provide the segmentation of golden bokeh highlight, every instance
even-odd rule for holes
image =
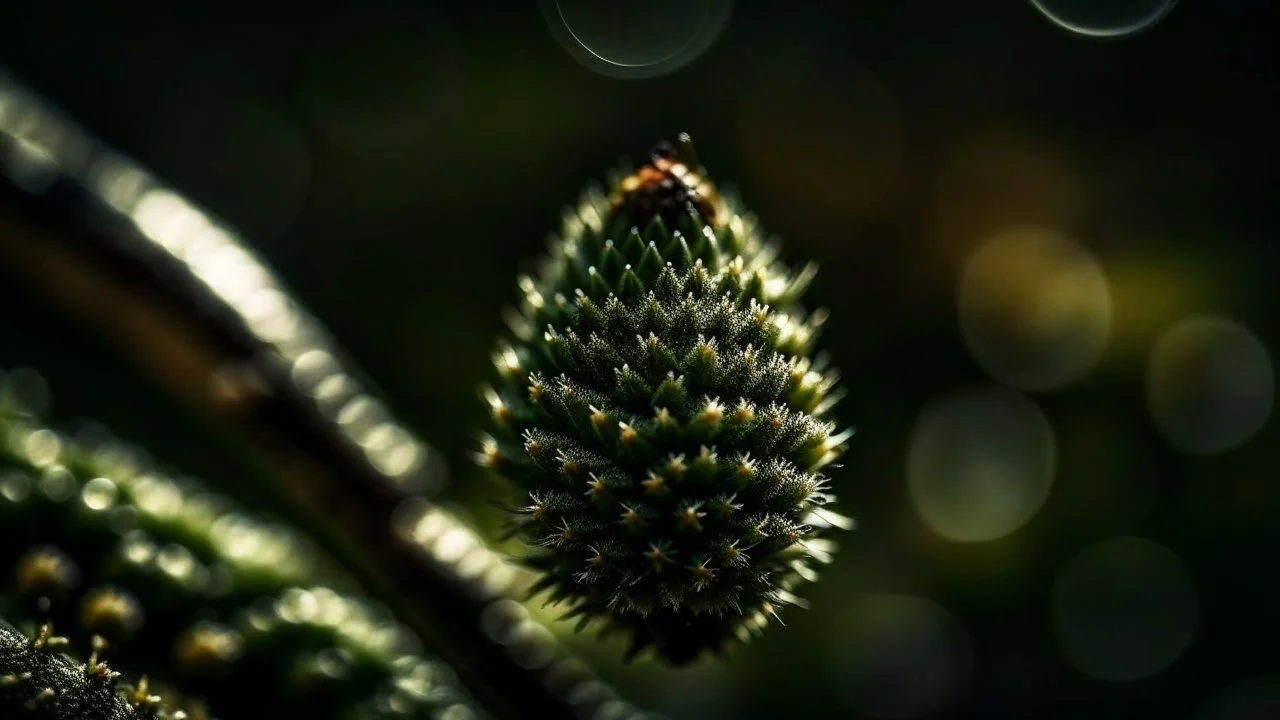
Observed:
[[[1161,332],[1176,321],[1220,300],[1220,284],[1206,275],[1204,267],[1196,267],[1190,260],[1143,254],[1138,256],[1109,256],[1106,263],[1106,272],[1111,292],[1113,306],[1111,335],[1106,353],[1109,360],[1121,360],[1127,365],[1145,363],[1151,345]]]
[[[1033,401],[1010,389],[997,386],[980,386],[959,389],[933,400],[923,409],[912,431],[907,448],[907,488],[912,505],[922,521],[939,536],[955,542],[984,542],[999,539],[1019,529],[1037,513],[1047,498],[1052,485],[1056,462],[1055,435],[1046,417]]]
[[[1224,452],[1236,448],[1258,432],[1269,419],[1274,402],[1275,382],[1273,362],[1265,345],[1250,329],[1235,321],[1215,316],[1201,315],[1188,318],[1174,325],[1161,335],[1152,348],[1146,373],[1146,398],[1153,421],[1167,441],[1184,453],[1199,455]]]
[[[1101,267],[1088,250],[1059,232],[1037,227],[1023,227],[1002,232],[986,242],[969,258],[961,274],[958,303],[959,326],[970,351],[981,367],[994,379],[1025,391],[1041,391],[1058,388],[1080,379],[1096,364],[1107,344],[1112,320],[1112,301],[1108,281]]]

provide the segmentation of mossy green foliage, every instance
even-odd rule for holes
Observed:
[[[650,646],[672,662],[683,662],[762,628],[782,605],[801,602],[789,591],[798,581],[813,578],[812,561],[828,559],[832,545],[820,532],[847,520],[826,509],[833,499],[823,469],[841,457],[847,437],[829,415],[838,397],[837,375],[814,350],[823,312],[808,313],[799,303],[815,268],[793,272],[782,263],[753,216],[711,184],[685,136],[679,148],[662,145],[639,171],[586,190],[578,206],[566,212],[560,232],[533,276],[520,277],[521,304],[508,318],[511,331],[494,356],[498,380],[486,393],[494,423],[477,458],[513,481],[524,493],[513,530],[535,551],[527,562],[543,574],[538,586],[585,623],[597,618],[632,635],[631,653]]]
[[[64,652],[66,639],[52,634],[48,627],[43,627],[31,637],[0,619],[0,717],[16,719],[23,718],[57,720],[176,720],[187,717],[182,711],[173,709],[163,698],[149,693],[145,685],[130,685],[121,681],[120,675],[108,665],[95,658],[85,662],[74,660]]]
[[[459,686],[449,666],[423,654],[416,638],[383,607],[359,595],[351,579],[328,561],[308,539],[284,523],[250,513],[196,480],[176,478],[160,469],[137,449],[92,426],[74,435],[61,434],[0,396],[0,617],[12,624],[0,628],[0,718],[19,711],[50,718],[179,717],[168,701],[147,699],[180,697],[189,720],[208,717],[259,717],[269,710],[300,718],[474,718],[484,714]],[[34,645],[46,624],[58,630],[53,643]],[[148,676],[151,690],[137,694],[138,682]],[[111,675],[119,670],[135,684],[129,685]],[[131,709],[152,715],[118,715]]]

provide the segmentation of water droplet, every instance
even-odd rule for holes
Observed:
[[[1051,602],[1052,622],[1059,641],[1070,662],[1082,673],[1101,680],[1124,681],[1147,677],[1166,669],[1178,659],[1192,641],[1198,622],[1198,603],[1195,588],[1181,560],[1169,549],[1143,538],[1122,537],[1099,542],[1079,553],[1061,570],[1055,582]]]
[[[475,714],[472,710],[464,705],[459,704],[455,704],[446,708],[440,715],[441,720],[475,720]]]
[[[104,154],[92,163],[89,172],[89,177],[100,198],[114,209],[130,216],[150,182],[145,172],[124,159],[113,154]]]
[[[947,610],[931,601],[910,595],[881,594],[864,598],[853,607],[849,631],[832,633],[834,682],[847,702],[867,716],[884,720],[914,718],[942,711],[968,681],[972,664],[971,640],[965,627]]]
[[[319,614],[320,607],[314,595],[309,591],[299,588],[291,588],[285,592],[278,604],[278,613],[285,621],[293,623],[309,623]]]
[[[374,429],[379,426],[390,422],[390,414],[384,404],[369,395],[357,395],[337,413],[336,421],[344,430],[353,442],[359,443]]]
[[[652,78],[673,72],[687,65],[704,53],[718,38],[730,19],[732,0],[651,0],[640,3],[603,3],[590,0],[540,0],[544,16],[557,41],[580,63],[603,74],[621,78]]]
[[[302,354],[293,362],[292,375],[295,383],[302,392],[312,395],[323,380],[340,371],[340,367],[331,354],[323,350],[315,349]]]
[[[231,244],[225,244],[210,253],[201,264],[191,269],[221,297],[233,306],[239,306],[246,302],[257,291],[272,284],[272,279],[256,258],[242,246]]]
[[[467,529],[456,527],[445,532],[439,537],[434,546],[436,557],[442,562],[449,564],[455,563],[462,559],[468,552],[476,546],[475,538]]]
[[[189,550],[179,545],[172,543],[163,547],[156,556],[156,564],[161,571],[181,581],[186,581],[192,578],[197,572],[196,560]]]
[[[1068,31],[1079,35],[1097,38],[1113,38],[1128,37],[1148,29],[1165,17],[1176,4],[1177,0],[1030,0],[1032,6],[1053,23]]]
[[[555,654],[555,638],[549,629],[531,617],[519,623],[508,637],[509,651],[516,663],[527,669],[540,669],[550,663]]]
[[[39,486],[42,493],[51,500],[55,502],[64,502],[72,497],[77,489],[77,481],[70,471],[60,465],[46,468],[40,479]]]
[[[1100,266],[1086,248],[1057,233],[1037,228],[1022,228],[1001,233],[981,246],[970,258],[961,276],[958,305],[959,323],[966,343],[977,361],[994,379],[1026,391],[1041,391],[1061,387],[1084,376],[1096,363],[1107,343],[1112,319],[1111,292]]]
[[[117,495],[117,489],[115,484],[107,478],[99,477],[90,480],[84,485],[81,491],[82,500],[87,507],[93,510],[105,510],[113,504]]]
[[[485,633],[496,642],[507,643],[507,639],[515,627],[528,616],[527,611],[515,601],[509,600],[499,600],[489,605],[484,611],[481,617],[481,626]]]
[[[302,321],[299,311],[290,298],[274,288],[262,288],[253,294],[238,308],[252,331],[262,340],[273,343],[285,343],[292,339],[297,333]]]
[[[1154,422],[1168,441],[1185,452],[1195,454],[1217,453],[1235,448],[1250,438],[1266,423],[1274,402],[1275,383],[1273,366],[1267,348],[1250,330],[1230,320],[1207,316],[1198,316],[1182,321],[1164,333],[1152,349],[1147,369],[1146,388],[1148,405]]]
[[[330,419],[334,419],[353,397],[358,396],[359,388],[353,379],[344,374],[338,373],[326,377],[315,386],[312,394],[322,415]]]
[[[39,429],[26,436],[23,442],[23,448],[30,463],[39,467],[46,467],[58,462],[62,452],[63,446],[62,440],[57,433],[47,429]]]
[[[1018,529],[1040,509],[1049,494],[1055,466],[1055,442],[1051,425],[1034,402],[1014,391],[994,385],[959,390],[930,403],[922,412],[910,438],[907,462],[908,491],[915,509],[930,528],[947,539],[962,542],[979,542],[997,539]]]
[[[18,471],[8,470],[0,479],[0,496],[15,504],[20,503],[26,499],[30,492],[32,483],[26,475]]]
[[[180,513],[184,501],[184,497],[179,487],[170,480],[156,476],[147,476],[139,479],[133,489],[136,504],[147,514],[162,518],[175,516]]]
[[[146,535],[139,532],[134,532],[125,537],[120,550],[120,554],[127,562],[137,565],[144,565],[153,561],[158,550],[154,543],[149,540]]]

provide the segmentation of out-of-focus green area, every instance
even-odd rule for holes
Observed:
[[[865,2],[831,5],[761,2],[635,3],[610,15],[582,4],[387,2],[297,5],[13,2],[0,12],[0,62],[98,135],[243,231],[377,382],[397,413],[452,460],[450,498],[496,534],[500,516],[485,500],[503,491],[467,461],[485,410],[477,395],[504,303],[580,186],[623,158],[639,161],[653,142],[688,130],[715,179],[735,185],[793,258],[822,264],[810,301],[831,309],[825,340],[849,388],[838,415],[859,429],[843,467],[833,471],[841,508],[860,522],[820,581],[803,591],[814,605],[724,661],[679,671],[617,664],[620,646],[579,637],[572,643],[635,702],[681,718],[800,717],[1193,717],[1215,720],[1274,716],[1280,697],[1273,649],[1280,638],[1273,584],[1280,544],[1280,463],[1273,409],[1280,314],[1272,299],[1279,227],[1277,9],[1263,0],[1183,0],[1141,33],[1107,39],[1080,34],[1157,17],[1161,2]],[[94,417],[211,483],[244,470],[121,361],[18,288],[0,288],[0,365],[39,367],[54,389],[54,418]]]

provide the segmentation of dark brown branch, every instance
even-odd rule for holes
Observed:
[[[0,75],[0,99],[7,103],[0,125],[0,189],[0,271],[55,301],[65,312],[101,334],[166,390],[270,469],[300,521],[376,595],[388,603],[434,651],[453,664],[469,686],[496,714],[514,717],[590,716],[615,697],[560,648],[508,595],[520,592],[519,574],[489,550],[470,529],[424,499],[435,488],[429,448],[396,423],[359,381],[359,376],[322,329],[228,230],[130,163],[99,146],[45,104]],[[23,123],[13,123],[14,112],[30,114]]]

